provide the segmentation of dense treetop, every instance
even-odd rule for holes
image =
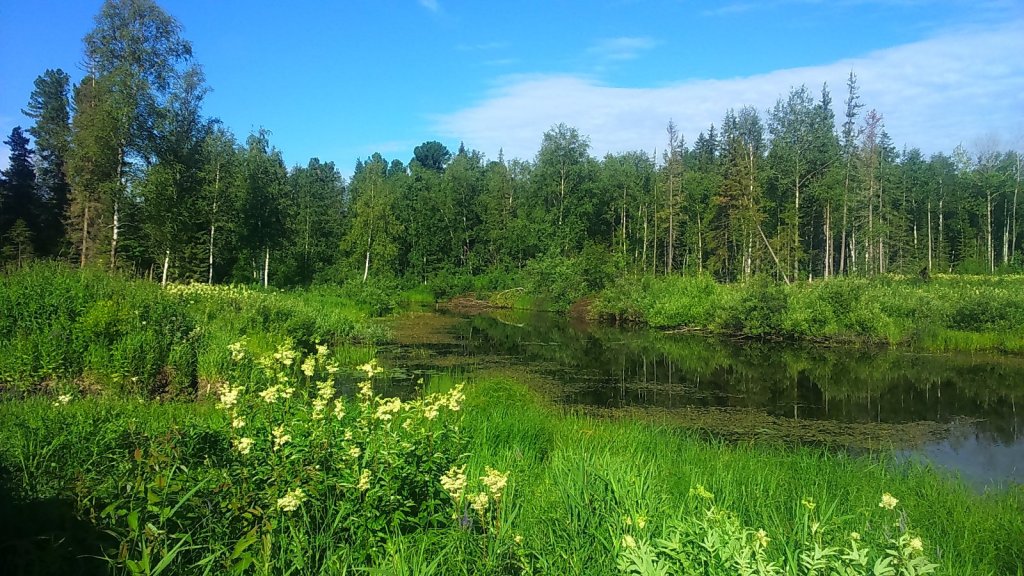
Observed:
[[[590,289],[615,275],[709,274],[728,282],[765,274],[784,282],[844,274],[918,273],[923,270],[988,273],[1021,268],[1020,192],[1021,156],[1017,151],[963,148],[926,157],[916,148],[897,150],[886,130],[884,113],[861,101],[854,72],[841,94],[845,114],[835,118],[831,88],[794,87],[769,110],[722,110],[722,121],[695,135],[681,134],[668,117],[664,141],[651,143],[661,154],[635,151],[593,158],[587,135],[561,123],[544,133],[535,158],[491,160],[464,145],[454,154],[438,141],[427,141],[411,150],[408,162],[375,154],[357,162],[348,182],[333,163],[314,158],[305,166],[286,167],[269,131],[261,129],[241,141],[201,110],[208,86],[178,23],[151,0],[107,0],[84,40],[85,78],[74,87],[63,70],[44,70],[26,101],[25,113],[36,123],[7,137],[12,156],[0,183],[0,258],[14,266],[36,256],[127,270],[162,281],[253,282],[280,286],[398,276],[423,281],[441,274],[534,273],[562,265],[581,266]]]

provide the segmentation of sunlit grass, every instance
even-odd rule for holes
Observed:
[[[706,277],[622,279],[603,291],[592,306],[592,315],[603,319],[644,323],[659,327],[683,327],[740,334],[755,337],[898,345],[937,350],[993,350],[1009,352],[1024,352],[1024,339],[1019,328],[1024,324],[1024,276],[935,276],[927,283],[916,277],[886,276],[870,278],[835,278],[823,281],[800,282],[787,286],[758,279],[745,284],[718,284]]]

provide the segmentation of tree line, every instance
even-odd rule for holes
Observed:
[[[988,273],[1022,268],[1018,212],[1022,154],[990,147],[969,152],[965,147],[927,157],[917,148],[896,150],[879,111],[864,110],[855,73],[847,79],[842,117],[836,118],[828,85],[815,92],[796,86],[769,110],[731,109],[689,143],[670,120],[659,153],[636,151],[592,157],[588,137],[561,123],[546,131],[534,159],[493,159],[461,146],[455,154],[435,140],[418,145],[408,163],[376,154],[358,161],[347,183],[333,163],[313,158],[304,166],[287,167],[263,128],[240,142],[223,124],[201,113],[207,83],[178,22],[150,0],[106,0],[84,42],[85,77],[75,86],[65,71],[47,70],[37,78],[24,113],[35,122],[26,132],[16,127],[7,139],[11,160],[0,181],[0,259],[11,266],[39,257],[128,271],[160,281],[247,282],[281,286],[394,276],[426,280],[438,274],[476,275],[487,271],[516,271],[533,263],[564,259],[596,263],[619,274],[663,275],[705,273],[727,282],[768,274],[783,282],[856,274],[947,272]]]

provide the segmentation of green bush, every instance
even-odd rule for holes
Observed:
[[[53,264],[37,264],[0,279],[0,384],[24,392],[42,384],[82,378],[93,384],[131,393],[192,393],[197,380],[195,346],[179,346],[192,339],[196,324],[181,304],[154,285],[96,271],[75,271]]]

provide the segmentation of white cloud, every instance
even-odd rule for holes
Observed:
[[[652,39],[647,37],[614,37],[600,40],[588,49],[588,53],[602,59],[612,61],[623,61],[635,59],[643,52],[656,46],[656,42]]]
[[[591,137],[593,155],[600,156],[607,152],[661,148],[665,141],[664,127],[671,117],[690,142],[712,123],[719,124],[726,110],[750,104],[764,111],[793,86],[805,84],[815,93],[827,81],[838,116],[842,113],[846,79],[851,69],[857,75],[864,111],[874,108],[884,115],[887,130],[897,145],[917,146],[926,152],[950,151],[960,142],[968,143],[984,134],[1002,135],[1004,141],[1015,142],[1024,130],[1024,61],[1017,56],[1024,52],[1024,21],[1017,20],[997,27],[966,29],[824,65],[778,70],[752,76],[724,79],[690,80],[662,87],[623,87],[606,85],[591,77],[567,74],[506,77],[486,98],[472,106],[434,118],[437,131],[446,136],[462,140],[493,157],[503,147],[507,157],[531,158],[537,151],[543,132],[560,121],[570,124]]]
[[[439,4],[437,0],[418,0],[418,3],[425,8],[433,12],[438,12],[440,8]]]

